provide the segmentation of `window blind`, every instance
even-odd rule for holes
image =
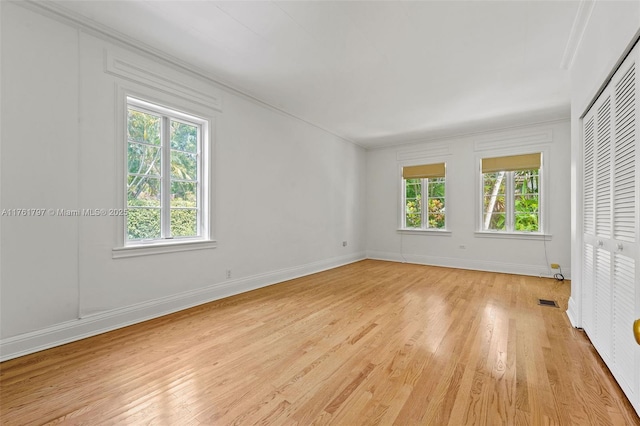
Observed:
[[[403,179],[411,179],[434,178],[438,178],[445,177],[445,163],[437,163],[435,164],[431,164],[403,167]]]
[[[530,154],[507,156],[502,157],[484,158],[482,160],[482,173],[489,173],[503,171],[511,171],[526,170],[539,169],[541,165],[541,153],[533,153],[535,154]]]

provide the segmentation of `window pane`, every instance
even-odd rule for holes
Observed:
[[[444,213],[436,213],[438,214],[429,213],[428,217],[429,227],[430,228],[443,229],[445,226],[445,217]]]
[[[405,226],[409,228],[418,228],[422,226],[421,213],[422,209],[421,204],[421,189],[422,185],[420,179],[410,179],[405,181]]]
[[[406,199],[415,199],[416,197],[420,197],[421,191],[421,180],[419,179],[410,179],[405,181],[406,195]]]
[[[200,181],[202,171],[209,166],[201,156],[202,144],[202,135],[207,131],[207,124],[196,117],[192,121],[179,111],[174,112],[164,107],[156,107],[149,102],[127,98],[127,167],[126,171],[127,183],[127,206],[131,215],[126,220],[126,240],[155,239],[178,237],[197,237],[207,225],[207,218],[202,217],[201,198],[207,188],[207,183]]]
[[[183,237],[196,236],[198,235],[197,228],[197,210],[191,209],[171,209],[171,235],[175,237]]]
[[[151,146],[134,143],[128,143],[128,173],[134,174],[153,175],[159,176],[161,173],[161,149]]]
[[[195,153],[197,152],[198,132],[198,126],[183,123],[175,121],[171,121],[171,148],[174,149]]]
[[[515,198],[515,213],[537,213],[539,208],[538,203],[539,199],[537,193],[532,195],[517,195]]]
[[[445,178],[435,178],[428,180],[428,195],[430,198],[439,197],[445,197]]]
[[[128,132],[128,140],[138,142],[156,145],[160,145],[161,125],[161,118],[162,117],[142,112],[129,108],[128,111],[128,124],[127,128]]]
[[[434,213],[444,213],[445,203],[445,199],[443,198],[433,198],[429,199],[429,212]]]
[[[133,207],[141,206],[146,207],[160,207],[161,187],[161,183],[160,179],[147,176],[133,176],[129,175],[127,192],[128,206]]]
[[[504,212],[506,211],[505,198],[506,179],[505,172],[497,172],[495,173],[487,173],[483,174],[483,210],[484,214],[483,227],[484,230],[504,230],[506,225],[506,216]]]
[[[502,212],[506,212],[505,195],[499,195],[495,197],[489,196],[484,196],[484,213]]]
[[[537,232],[539,228],[539,170],[527,170],[523,171],[518,171],[514,172],[514,191],[515,193],[514,206],[515,217],[514,230],[521,232]]]
[[[188,207],[193,208],[197,207],[197,183],[191,182],[171,182],[171,207]]]
[[[421,226],[421,214],[419,213],[407,213],[406,218],[406,227],[409,228],[420,228]]]
[[[515,218],[515,231],[534,232],[538,231],[538,212],[534,213],[522,213],[520,214],[516,213]]]
[[[127,231],[128,239],[132,240],[147,239],[153,239],[160,238],[161,234],[160,219],[160,209],[144,208],[130,208],[126,217],[127,225]]]
[[[518,170],[510,172],[483,173],[483,219],[482,230],[488,230],[526,232],[539,232],[539,173],[539,169],[532,170]],[[507,226],[506,221],[507,217],[514,217],[514,223]],[[513,189],[513,193],[505,194],[507,180],[509,183],[508,187]],[[508,199],[510,204],[505,204]]]
[[[537,194],[539,191],[539,185],[538,187],[539,179],[539,170],[527,170],[525,171],[518,171],[514,172],[514,190],[515,194]]]
[[[505,172],[498,172],[496,173],[487,173],[483,174],[484,196],[498,195],[505,195],[506,179]]]
[[[197,180],[197,158],[196,154],[190,154],[172,150],[171,153],[171,175],[173,179],[188,180]]]
[[[487,213],[484,217],[484,230],[506,230],[506,217],[505,213],[492,213],[494,214]]]
[[[430,228],[444,228],[445,222],[445,198],[430,198],[429,201],[429,205],[428,220]]]

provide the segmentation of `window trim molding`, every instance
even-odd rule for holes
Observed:
[[[479,238],[495,238],[510,239],[533,240],[537,240],[552,241],[552,234],[547,234],[540,232],[518,232],[496,231],[474,231],[474,237]]]
[[[168,253],[216,248],[218,243],[214,240],[190,240],[164,240],[160,242],[146,243],[112,248],[112,258],[114,259],[134,257]]]
[[[480,151],[476,152],[476,170],[475,177],[476,181],[475,230],[474,236],[479,237],[515,239],[545,239],[550,236],[550,229],[548,205],[550,166],[551,162],[550,157],[550,148],[548,144],[543,145],[531,145],[494,150]],[[539,176],[540,181],[539,192],[539,231],[535,232],[517,231],[497,231],[483,230],[483,184],[482,159],[484,158],[527,154],[540,153],[542,154]]]
[[[201,218],[206,219],[201,226],[202,235],[198,237],[142,241],[126,241],[126,220],[124,216],[118,218],[116,241],[112,251],[112,259],[128,257],[158,254],[182,251],[216,248],[215,231],[215,190],[213,174],[215,168],[214,157],[215,108],[203,108],[201,104],[193,102],[158,89],[135,83],[116,83],[116,121],[117,125],[115,149],[117,188],[117,208],[127,209],[126,187],[127,153],[126,149],[127,137],[126,133],[127,123],[128,97],[157,106],[172,113],[177,113],[174,118],[197,118],[203,122],[201,155],[202,159],[201,184]]]

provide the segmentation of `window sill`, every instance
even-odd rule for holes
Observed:
[[[396,231],[402,234],[428,235],[451,236],[452,232],[447,230],[427,229],[400,228]]]
[[[214,240],[191,240],[187,241],[180,241],[160,242],[144,244],[140,244],[114,248],[112,250],[112,259],[133,257],[160,254],[185,251],[189,251],[207,249],[212,249],[217,247],[217,242]]]
[[[479,231],[475,232],[475,238],[489,238],[510,239],[533,240],[540,240],[549,241],[553,238],[551,234],[538,233],[514,232],[488,231]]]

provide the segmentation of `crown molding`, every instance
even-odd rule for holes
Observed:
[[[575,56],[583,38],[585,30],[588,25],[595,4],[595,0],[581,0],[579,4],[578,8],[565,49],[560,65],[561,69],[568,70],[572,67]]]
[[[10,1],[10,2],[48,17],[108,42],[114,43],[152,59],[159,60],[175,69],[187,74],[204,80],[218,88],[268,109],[316,128],[343,141],[365,149],[367,148],[358,142],[337,133],[329,129],[285,110],[255,96],[243,89],[235,86],[210,72],[206,71],[172,55],[144,43],[77,13],[53,1],[24,0]]]

